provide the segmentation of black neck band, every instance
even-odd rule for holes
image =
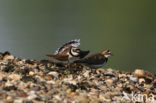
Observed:
[[[76,56],[72,54],[71,49],[72,51],[72,46],[70,49],[70,53],[69,51],[70,55],[72,55],[74,57],[79,57],[79,55]]]

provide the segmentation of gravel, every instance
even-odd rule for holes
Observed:
[[[156,75],[143,70],[138,68],[133,72],[125,72],[109,68],[105,69],[101,68],[97,69],[94,71],[87,67],[84,67],[80,64],[70,63],[72,64],[60,63],[56,63],[55,61],[43,60],[39,61],[33,60],[18,59],[20,58],[15,57],[8,52],[0,53],[0,103],[130,103],[135,102],[156,103]]]

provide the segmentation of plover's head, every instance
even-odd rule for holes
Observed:
[[[111,53],[110,50],[103,50],[101,54],[103,54],[107,59],[110,55],[111,57]]]
[[[79,56],[80,52],[80,49],[76,47],[71,47],[70,51],[70,55],[71,55],[75,57]]]

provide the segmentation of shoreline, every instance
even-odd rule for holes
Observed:
[[[141,102],[152,103],[156,102],[156,75],[148,72],[141,69],[137,69],[133,72],[125,72],[117,70],[114,70],[110,68],[105,69],[101,68],[93,70],[86,68],[79,64],[71,63],[70,65],[61,63],[57,63],[53,61],[45,60],[38,61],[34,60],[30,60],[20,59],[15,57],[8,52],[0,53],[0,103],[6,102],[9,103],[62,103],[60,102],[69,103],[89,103],[87,102],[94,103],[121,103]]]

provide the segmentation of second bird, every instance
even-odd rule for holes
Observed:
[[[100,53],[94,54],[90,56],[83,59],[74,61],[74,63],[79,63],[84,64],[84,65],[89,67],[93,69],[99,68],[103,66],[104,66],[105,63],[107,63],[109,55],[110,57],[111,55],[111,54],[110,50],[104,50]]]

